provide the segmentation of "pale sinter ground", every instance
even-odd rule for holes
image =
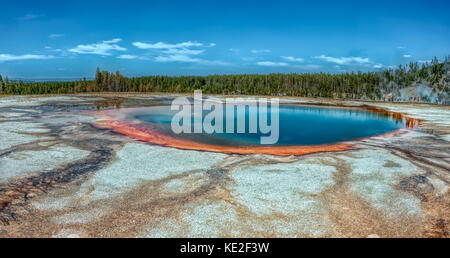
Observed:
[[[265,155],[237,155],[181,150],[151,145],[91,126],[97,118],[76,110],[94,110],[98,107],[113,106],[115,101],[124,107],[141,106],[164,103],[171,99],[171,95],[109,96],[14,97],[0,98],[0,188],[1,194],[0,237],[26,236],[69,237],[273,237],[422,237],[447,237],[449,232],[449,130],[450,113],[448,108],[436,106],[401,105],[376,103],[370,104],[425,120],[419,128],[390,138],[376,137],[357,144],[355,150],[338,153],[323,153],[299,157],[281,157]],[[282,100],[290,103],[311,101],[290,98]],[[361,105],[357,101],[344,104]]]

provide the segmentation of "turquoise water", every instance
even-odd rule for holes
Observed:
[[[308,145],[328,144],[359,139],[381,134],[406,127],[404,122],[384,115],[357,109],[285,105],[280,105],[279,110],[279,138],[276,145],[283,146]],[[262,134],[258,128],[258,133],[249,133],[249,127],[248,123],[251,112],[248,107],[243,111],[240,112],[235,108],[236,115],[234,121],[235,133],[218,133],[208,134],[204,132],[200,134],[188,133],[177,134],[173,133],[170,126],[173,115],[179,111],[171,111],[169,106],[154,107],[129,114],[129,119],[136,119],[142,122],[141,126],[148,127],[165,134],[180,138],[208,144],[231,146],[256,146],[260,145],[261,136],[266,136],[270,134]],[[245,116],[245,133],[236,133],[237,120]],[[269,107],[268,114],[268,123],[271,124],[271,111]],[[223,123],[224,131],[227,123],[225,118],[218,123]],[[203,111],[203,118],[210,112],[208,111]],[[225,117],[226,112],[224,108],[223,112]],[[193,129],[194,120],[192,120],[192,127]]]

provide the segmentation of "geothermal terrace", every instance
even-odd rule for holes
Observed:
[[[333,151],[322,151],[305,155],[232,154],[165,147],[149,143],[102,126],[97,111],[168,104],[177,95],[111,95],[105,94],[32,97],[0,97],[0,237],[448,237],[450,233],[450,108],[432,105],[351,102],[289,98],[281,98],[281,102],[292,104],[337,105],[370,108],[397,113],[422,122],[417,126],[396,134],[379,136],[348,143],[352,147]]]

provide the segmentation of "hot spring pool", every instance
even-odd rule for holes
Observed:
[[[359,140],[365,138],[384,134],[409,127],[411,122],[402,116],[390,114],[386,112],[375,112],[363,109],[334,107],[287,105],[279,105],[279,136],[276,144],[268,145],[260,145],[261,136],[267,135],[260,132],[254,133],[249,133],[249,116],[254,115],[248,107],[243,110],[235,109],[234,125],[236,129],[239,119],[245,118],[245,133],[217,133],[183,133],[177,134],[172,131],[171,126],[172,118],[177,111],[172,111],[170,106],[160,106],[140,108],[134,108],[103,112],[103,116],[108,122],[103,122],[118,132],[149,142],[161,145],[180,148],[242,154],[257,153],[288,155],[299,155],[323,151],[337,151],[352,148],[346,142]],[[224,114],[224,119],[218,122],[223,124],[224,131],[228,122]],[[191,119],[192,127],[202,119]],[[269,125],[271,122],[270,107],[267,115]],[[208,112],[203,111],[203,120]]]

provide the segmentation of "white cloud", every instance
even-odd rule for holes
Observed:
[[[288,66],[288,64],[283,62],[275,62],[267,61],[263,61],[261,62],[257,62],[256,64],[260,66],[273,67],[283,67]]]
[[[126,55],[121,55],[116,58],[123,59],[131,59],[129,60],[133,59],[137,59],[139,57],[135,55],[130,55],[124,54]]]
[[[108,41],[103,41],[104,43],[109,44],[117,43],[122,41],[122,39],[120,38],[116,38]]]
[[[230,65],[229,63],[221,61],[215,60],[208,60],[196,58],[193,58],[187,55],[169,55],[167,56],[159,56],[155,58],[156,63],[157,62],[173,62],[192,63],[202,65],[213,65],[226,66]]]
[[[187,55],[170,55],[166,56],[159,56],[155,58],[155,61],[160,62],[199,62],[201,61],[201,59],[193,58]]]
[[[381,64],[375,64],[377,65],[373,65],[373,69],[374,68],[378,69],[383,68],[383,65]]]
[[[32,54],[18,55],[4,54],[0,54],[0,62],[5,61],[10,61],[29,60],[42,60],[55,58],[53,56],[49,55],[36,55]]]
[[[196,62],[197,64],[204,65],[209,65],[224,66],[228,66],[232,65],[231,63],[218,60],[207,60],[201,59],[197,62]]]
[[[75,48],[69,49],[68,51],[73,53],[82,54],[92,54],[97,55],[110,56],[112,51],[126,51],[126,48],[124,48],[116,44],[114,44],[123,40],[119,38],[115,39],[92,44],[84,45],[79,45]]]
[[[127,54],[122,54],[124,55],[120,55],[115,58],[129,60],[151,60],[148,57],[144,56],[131,55]]]
[[[229,64],[221,61],[215,61],[207,60],[199,58],[192,56],[197,56],[204,53],[206,49],[197,49],[200,48],[208,48],[213,47],[217,44],[211,43],[206,45],[198,42],[187,41],[184,42],[173,44],[161,42],[153,43],[134,42],[132,43],[135,47],[146,50],[152,50],[157,52],[160,55],[154,58],[156,62],[173,62],[194,63],[198,64],[219,65],[227,65]]]
[[[406,54],[402,56],[405,58],[411,58],[412,56],[413,55]]]
[[[51,34],[48,36],[50,39],[54,39],[59,38],[64,36],[64,34]]]
[[[15,18],[18,20],[23,21],[36,19],[45,16],[42,14],[26,14],[26,15],[19,17]]]
[[[196,50],[185,48],[180,49],[172,48],[161,52],[168,54],[189,55],[198,55],[203,53],[205,51],[203,50]]]
[[[405,49],[407,47],[401,46],[396,47],[399,49]]]
[[[139,42],[133,42],[132,44],[137,47],[141,49],[174,49],[181,48],[200,47],[204,45],[202,43],[187,41],[188,42],[184,42],[175,44],[168,44],[163,42],[159,42],[154,44]]]
[[[252,49],[254,50],[249,51],[254,54],[265,53],[269,53],[272,51],[267,49],[262,49],[258,50],[256,49]]]
[[[292,56],[282,56],[280,57],[288,61],[293,62],[302,62],[305,60],[302,58],[296,58]]]
[[[45,51],[57,53],[60,55],[58,56],[64,57],[68,56],[68,54],[66,50],[58,49],[53,49],[53,48],[49,46],[44,48],[47,50]]]
[[[340,65],[357,64],[365,64],[370,63],[370,59],[369,58],[355,57],[342,57],[336,58],[338,57],[332,57],[324,55],[320,55],[322,56],[315,56],[314,58],[323,60],[327,62],[330,62],[335,63]]]
[[[419,60],[418,63],[423,63],[421,64],[426,63],[431,63],[431,60]]]
[[[321,68],[321,66],[319,65],[312,64],[308,64],[306,65],[295,65],[294,68],[308,70],[313,70]]]

